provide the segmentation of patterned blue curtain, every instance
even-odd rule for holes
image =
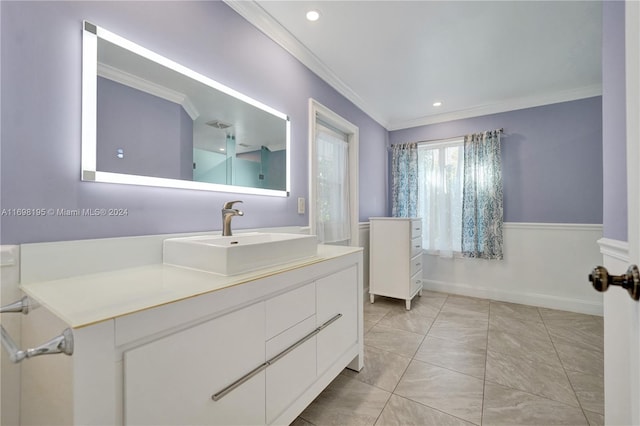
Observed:
[[[500,131],[489,131],[487,132],[465,136],[464,148],[463,202],[462,213],[462,253],[464,257],[491,259],[503,259],[503,192],[501,168],[500,137]]]
[[[406,144],[395,144],[392,148],[392,163],[391,167],[392,181],[392,217],[417,217],[418,197],[418,151],[416,142]]]

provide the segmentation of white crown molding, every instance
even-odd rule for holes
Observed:
[[[503,102],[499,102],[441,114],[425,116],[410,120],[390,122],[385,118],[338,77],[335,73],[258,4],[252,0],[222,0],[229,6],[249,22],[281,46],[317,75],[387,130],[391,131],[486,115],[587,98],[602,95],[602,85],[590,86],[564,91],[507,100]]]
[[[388,122],[344,82],[312,52],[258,4],[252,0],[222,0],[231,8],[291,54],[309,69],[382,126],[388,128]]]
[[[588,98],[602,95],[602,85],[598,84],[569,90],[511,99],[501,102],[477,106],[472,108],[434,115],[426,116],[411,120],[394,122],[389,125],[388,130],[392,131],[421,126],[493,114],[559,103]]]
[[[199,112],[188,96],[182,93],[165,87],[149,81],[142,78],[106,64],[98,62],[97,74],[102,77],[161,98],[174,103],[180,104],[188,115],[195,121],[200,116]]]

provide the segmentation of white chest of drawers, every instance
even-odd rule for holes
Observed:
[[[397,218],[375,217],[370,219],[370,299],[373,304],[376,295],[404,299],[406,303],[406,309],[410,310],[412,298],[417,294],[422,295],[422,222],[420,218]]]

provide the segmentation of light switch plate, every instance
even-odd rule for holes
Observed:
[[[304,214],[305,212],[305,198],[301,197],[298,197],[298,214]]]

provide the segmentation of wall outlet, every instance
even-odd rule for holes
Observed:
[[[305,212],[305,198],[301,197],[298,197],[298,214],[304,214]]]

